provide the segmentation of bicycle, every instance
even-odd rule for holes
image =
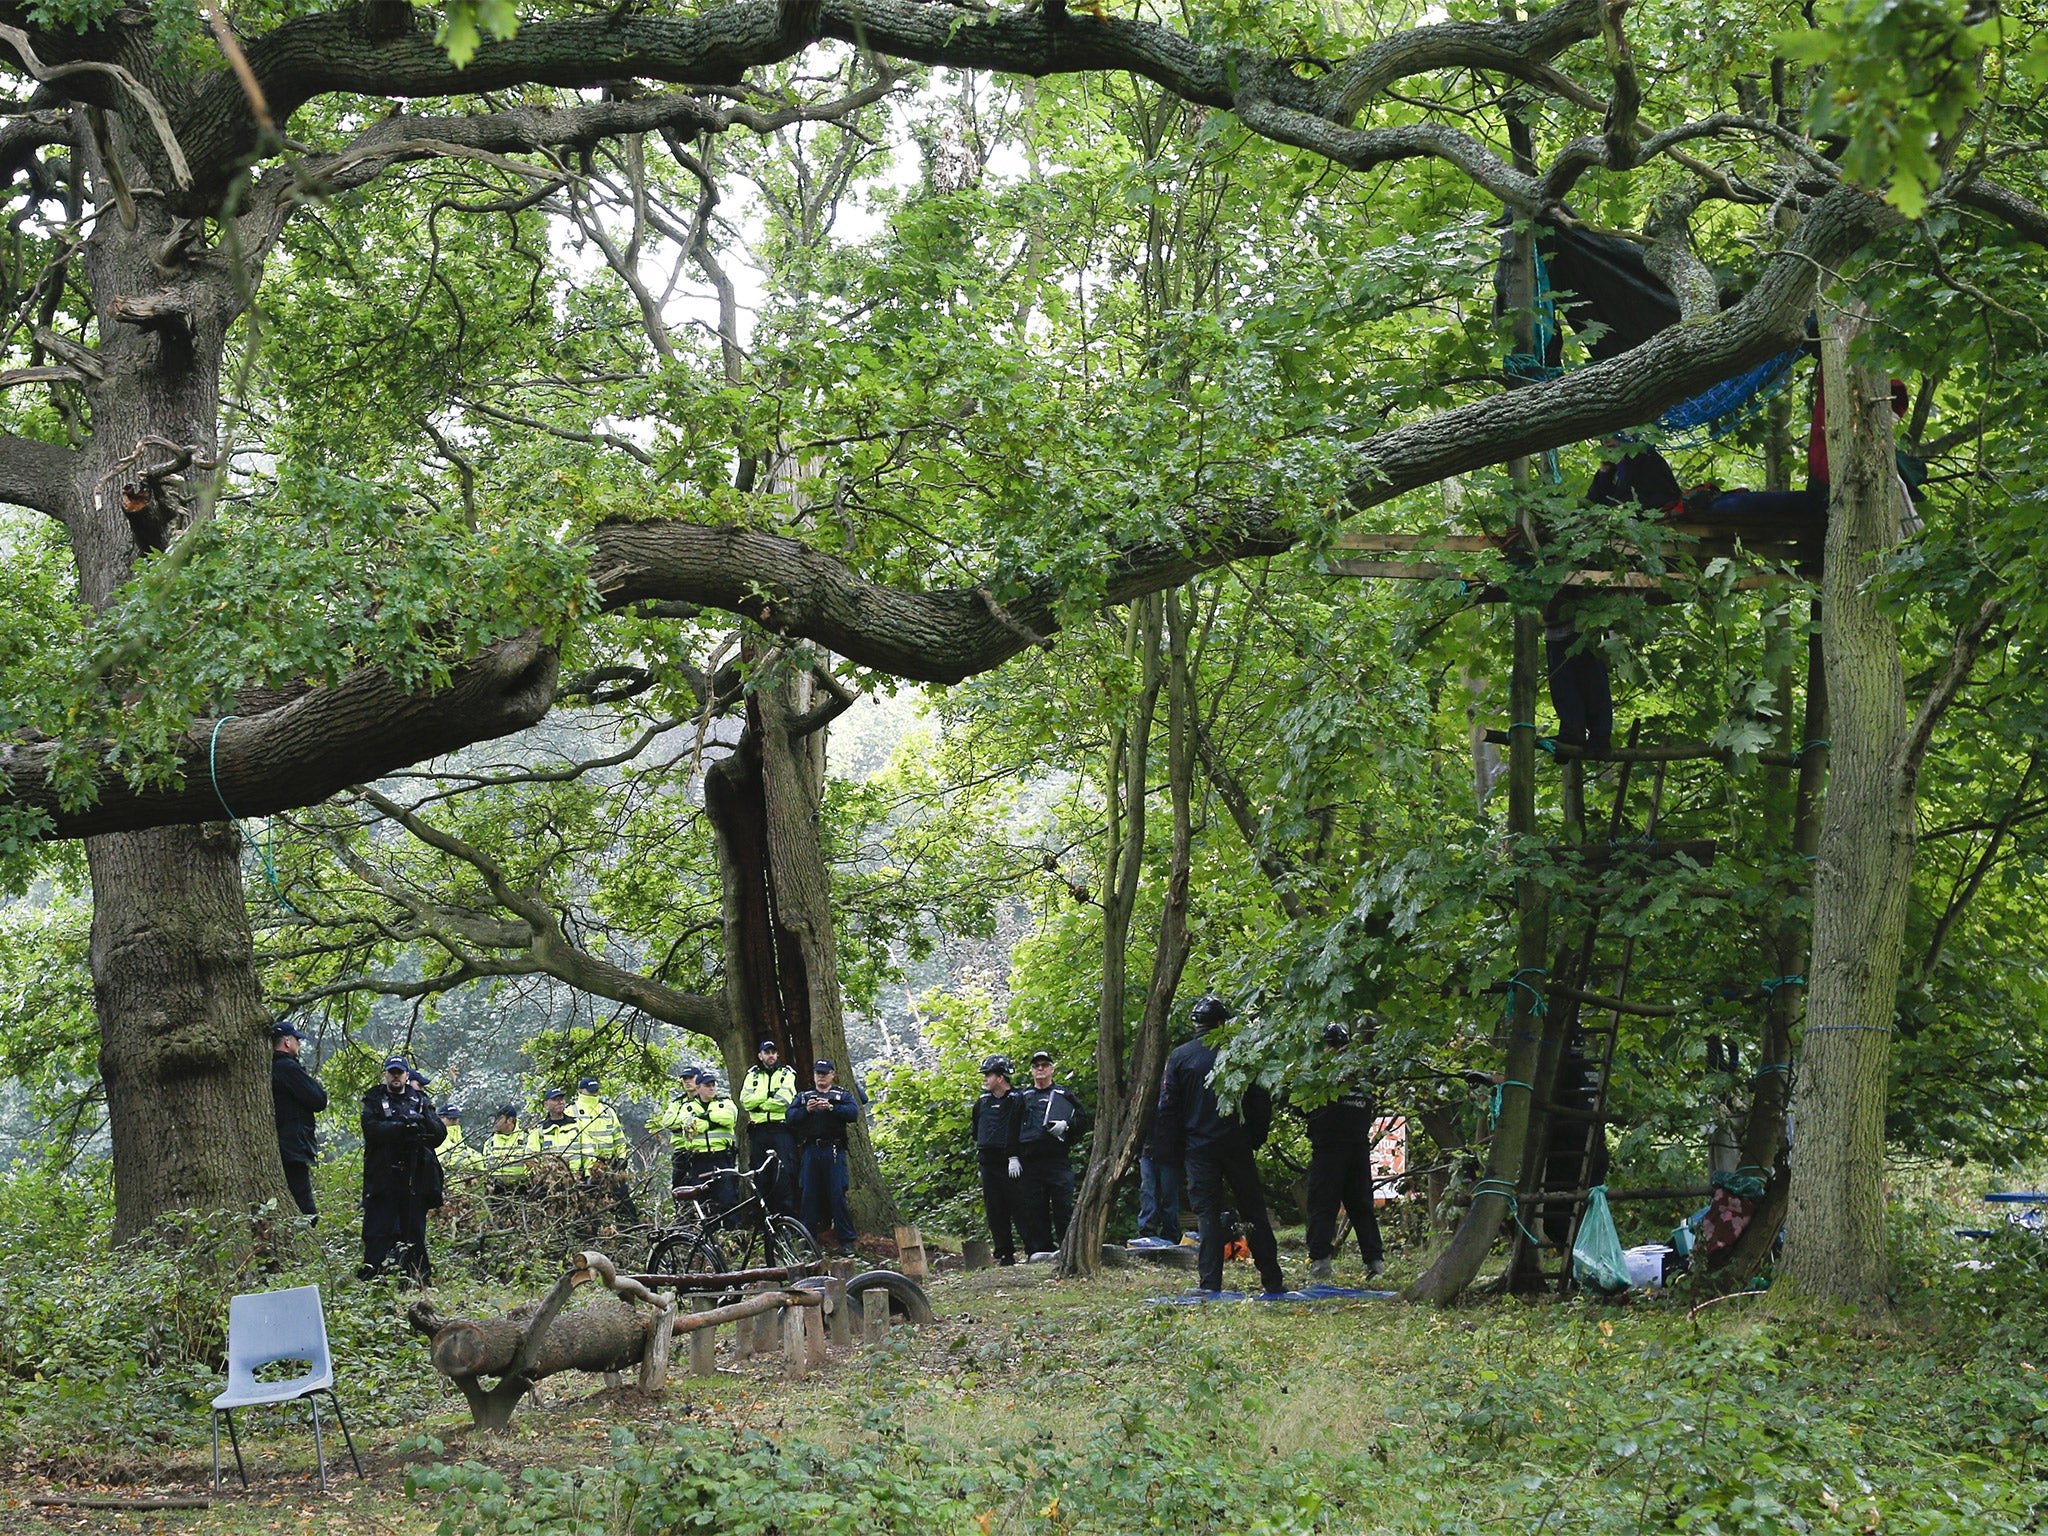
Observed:
[[[675,1187],[673,1194],[679,1225],[658,1231],[649,1252],[646,1272],[657,1274],[721,1273],[823,1262],[823,1253],[809,1229],[799,1219],[770,1211],[758,1184],[774,1160],[766,1157],[758,1167],[734,1173],[747,1193],[737,1204],[714,1214],[706,1203],[718,1181]]]

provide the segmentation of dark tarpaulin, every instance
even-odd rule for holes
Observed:
[[[1603,360],[1628,351],[1681,319],[1680,305],[1667,286],[1648,269],[1640,246],[1630,241],[1571,228],[1546,220],[1538,220],[1538,247],[1558,312],[1581,336],[1597,323],[1605,330],[1587,346],[1593,360]],[[1496,313],[1505,313],[1509,288],[1508,266],[1512,251],[1512,233],[1503,229],[1501,255],[1495,271]],[[1551,335],[1543,362],[1553,370],[1561,365],[1561,338]]]

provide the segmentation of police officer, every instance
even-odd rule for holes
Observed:
[[[699,1069],[695,1075],[693,1096],[682,1103],[680,1123],[676,1133],[676,1145],[687,1158],[687,1183],[713,1185],[711,1206],[715,1213],[723,1213],[739,1203],[735,1148],[739,1109],[732,1099],[718,1091],[718,1077],[710,1069]]]
[[[1195,1002],[1190,1015],[1198,1034],[1173,1052],[1167,1061],[1158,1107],[1162,1150],[1180,1154],[1186,1174],[1187,1192],[1199,1224],[1198,1269],[1203,1290],[1221,1291],[1225,1234],[1222,1220],[1226,1193],[1231,1195],[1267,1295],[1284,1294],[1286,1289],[1254,1159],[1255,1150],[1264,1143],[1271,1126],[1271,1096],[1257,1085],[1247,1088],[1236,1111],[1224,1116],[1209,1080],[1215,1064],[1215,1050],[1206,1033],[1231,1017],[1226,1003],[1209,994]]]
[[[578,1094],[570,1114],[584,1126],[585,1176],[590,1193],[600,1201],[617,1207],[621,1217],[628,1220],[638,1219],[630,1185],[629,1144],[623,1122],[613,1107],[599,1097],[600,1082],[592,1076],[578,1082]]]
[[[492,1132],[483,1149],[484,1168],[491,1178],[491,1193],[500,1195],[524,1191],[529,1177],[527,1137],[518,1130],[518,1110],[514,1104],[506,1103],[496,1109]]]
[[[426,1215],[440,1182],[435,1150],[447,1135],[429,1100],[408,1079],[407,1062],[401,1057],[388,1058],[381,1082],[364,1093],[360,1126],[364,1143],[363,1202],[363,1264],[358,1277],[368,1279],[383,1271],[395,1253],[401,1271],[421,1287],[429,1283],[431,1272],[426,1243]]]
[[[812,1087],[794,1098],[785,1115],[798,1147],[803,1220],[823,1247],[828,1225],[835,1229],[840,1250],[851,1251],[857,1238],[846,1197],[848,1184],[847,1153],[848,1127],[859,1118],[859,1102],[851,1092],[836,1085],[836,1067],[828,1058],[814,1063]]]
[[[273,1051],[272,1082],[275,1126],[286,1182],[299,1211],[318,1220],[309,1169],[318,1156],[315,1115],[327,1107],[328,1095],[319,1081],[308,1072],[298,1058],[303,1036],[289,1020],[277,1019],[272,1026]]]
[[[444,1172],[462,1172],[480,1170],[484,1165],[484,1156],[479,1148],[466,1142],[464,1138],[459,1107],[452,1103],[446,1103],[440,1107],[438,1114],[448,1134],[437,1154]]]
[[[1054,1082],[1054,1060],[1050,1053],[1039,1049],[1031,1058],[1031,1083],[1020,1091],[1018,1154],[1021,1162],[1019,1224],[1031,1261],[1054,1258],[1072,1214],[1074,1181],[1068,1154],[1070,1142],[1088,1129],[1089,1115],[1071,1090]]]
[[[765,1176],[764,1189],[771,1209],[784,1214],[798,1215],[796,1142],[787,1123],[787,1109],[796,1096],[798,1087],[794,1069],[781,1063],[778,1044],[773,1039],[763,1038],[757,1045],[757,1064],[746,1073],[738,1099],[748,1122],[748,1158],[756,1168],[770,1155],[776,1164]]]
[[[543,1095],[543,1116],[528,1132],[527,1149],[529,1155],[552,1155],[562,1159],[571,1174],[582,1177],[590,1167],[590,1157],[586,1146],[583,1123],[570,1115],[566,1090],[558,1087],[548,1089]]]
[[[1307,1240],[1311,1279],[1322,1281],[1332,1277],[1338,1206],[1349,1212],[1367,1277],[1377,1276],[1383,1268],[1382,1240],[1376,1216],[1370,1152],[1374,1143],[1375,1108],[1370,1094],[1360,1084],[1305,1115],[1311,1150],[1307,1196]],[[1332,1056],[1350,1044],[1350,1030],[1335,1021],[1326,1026],[1322,1041]]]
[[[1005,1267],[1017,1263],[1013,1237],[1013,1206],[1023,1167],[1019,1157],[1019,1128],[1023,1097],[1012,1089],[1012,1067],[1008,1058],[995,1054],[982,1063],[985,1090],[972,1107],[971,1126],[979,1164],[985,1213],[997,1263]]]

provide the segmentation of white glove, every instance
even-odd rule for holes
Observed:
[[[1008,1176],[1013,1179],[1021,1179],[1022,1171],[1021,1159],[1013,1157],[1008,1160],[1007,1169]]]
[[[1050,1122],[1048,1128],[1057,1139],[1064,1141],[1067,1137],[1069,1130],[1069,1122],[1065,1120]]]

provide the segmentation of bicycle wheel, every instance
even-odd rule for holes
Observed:
[[[781,1214],[772,1214],[767,1219],[767,1263],[772,1266],[787,1266],[822,1262],[824,1253],[807,1227],[799,1219]]]
[[[713,1274],[723,1272],[727,1267],[724,1255],[714,1239],[694,1231],[670,1231],[661,1236],[650,1251],[646,1272],[652,1274]]]

